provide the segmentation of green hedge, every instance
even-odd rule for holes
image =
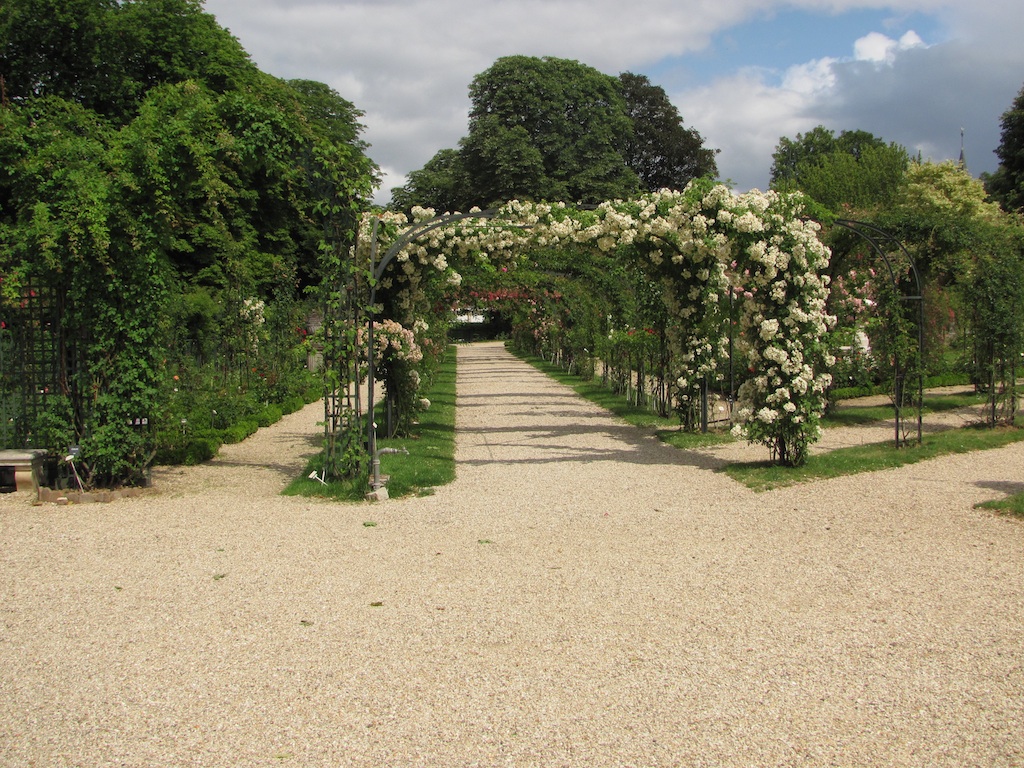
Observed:
[[[203,426],[181,430],[164,431],[157,433],[154,465],[194,465],[213,459],[221,445],[239,443],[253,434],[260,428],[269,426],[277,422],[286,414],[294,413],[320,397],[319,391],[310,389],[304,398],[295,394],[279,404],[255,405],[250,398],[237,398],[229,403],[225,400],[218,402],[217,418],[221,423],[230,420],[229,424],[220,428]]]
[[[836,388],[829,391],[829,397],[833,401],[884,394],[889,394],[891,384],[878,384],[880,385]],[[948,386],[971,386],[970,375],[963,373],[946,373],[938,375],[925,377],[924,389]]]

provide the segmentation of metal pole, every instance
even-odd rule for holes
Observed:
[[[918,290],[919,300],[918,298],[919,313],[918,331],[919,353],[918,376],[918,407],[917,409],[918,445],[923,444],[923,401],[924,379],[925,351],[924,322],[924,296],[923,291],[919,286]]]
[[[729,401],[729,423],[732,424],[733,418],[733,403],[735,399],[734,355],[734,292],[730,285],[729,298],[729,375],[730,380]]]
[[[705,376],[701,381],[700,391],[701,395],[701,433],[707,433],[708,429],[708,382]]]
[[[370,301],[368,309],[368,367],[367,424],[367,447],[371,460],[376,454],[376,426],[374,421],[375,399],[375,368],[374,345],[374,318],[376,299],[376,287],[378,281],[375,264],[378,242],[378,230],[380,221],[378,217],[374,222],[371,241],[370,264],[371,271],[370,286]],[[377,491],[377,486],[372,489]]]

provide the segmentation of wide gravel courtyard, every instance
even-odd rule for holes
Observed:
[[[199,467],[161,469],[145,495],[106,504],[34,506],[25,493],[0,496],[0,766],[1024,766],[1024,522],[973,508],[976,502],[1024,488],[1024,445],[757,494],[715,471],[720,454],[677,451],[614,419],[492,343],[459,347],[457,480],[431,496],[371,504],[341,504],[279,495],[319,446],[322,405],[313,404]]]

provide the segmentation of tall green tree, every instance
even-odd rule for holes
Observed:
[[[102,102],[111,84],[106,82],[105,45],[104,30],[108,16],[117,11],[118,3],[114,0],[6,0],[0,7],[0,74],[4,79],[6,96],[16,103],[31,97],[58,96],[92,109]]]
[[[303,81],[287,82],[258,71],[236,40],[193,0],[10,0],[0,5],[0,69],[6,97],[0,107],[0,318],[6,331],[43,327],[31,313],[59,308],[57,322],[45,324],[55,359],[42,359],[44,345],[18,347],[49,380],[18,382],[45,401],[18,415],[18,443],[60,450],[79,443],[89,481],[99,485],[138,481],[153,454],[141,431],[128,426],[129,419],[156,418],[169,409],[159,402],[162,365],[192,365],[220,354],[220,370],[242,370],[242,358],[257,354],[246,335],[244,307],[256,306],[291,335],[302,320],[294,311],[301,289],[322,279],[336,285],[336,265],[321,254],[347,252],[358,211],[365,208],[378,173],[361,138],[360,111],[325,85]]]
[[[290,164],[299,166],[304,174],[296,192],[299,215],[291,219],[297,229],[294,237],[298,248],[298,281],[304,287],[315,285],[325,277],[320,257],[326,231],[330,230],[329,240],[335,243],[337,232],[355,232],[358,213],[367,207],[373,190],[380,182],[380,170],[369,156],[369,146],[362,138],[362,111],[326,84],[307,80],[291,80],[286,83],[297,97],[303,118],[309,125],[313,139],[302,144],[298,164],[289,159]]]
[[[237,40],[204,11],[199,0],[8,0],[0,8],[0,74],[4,77],[7,96],[16,103],[33,96],[54,95],[73,101],[121,123],[130,120],[139,101],[149,89],[161,84],[197,80],[216,92],[230,91],[254,80],[257,70]]]
[[[663,90],[644,76],[626,72],[614,79],[578,62],[564,59],[511,56],[497,60],[491,68],[475,77],[470,89],[472,104],[468,135],[461,140],[459,150],[442,149],[421,169],[411,173],[405,185],[392,191],[392,207],[407,210],[418,204],[444,211],[490,206],[514,198],[592,203],[629,196],[640,190],[681,189],[693,178],[717,175],[716,151],[705,147],[699,132],[683,125],[682,118]]]
[[[704,176],[715,177],[718,172],[715,156],[717,151],[704,146],[703,139],[696,129],[686,128],[677,108],[672,104],[663,88],[652,84],[648,77],[627,72],[619,76],[620,86],[633,129],[624,153],[627,166],[637,174],[643,191],[657,191],[665,188],[681,190],[693,179]]]
[[[798,133],[794,140],[782,136],[773,154],[773,161],[770,180],[773,187],[778,188],[789,182],[799,181],[802,169],[827,156],[838,152],[850,155],[858,160],[867,147],[884,147],[886,142],[872,134],[863,130],[841,131],[838,137],[832,130],[820,125],[805,134]]]
[[[1000,162],[998,169],[987,181],[986,187],[992,195],[1007,210],[1024,211],[1024,88],[1022,88],[1008,110],[1001,117],[1001,140],[996,152]]]
[[[910,158],[905,149],[895,143],[890,145],[865,147],[859,156],[840,151],[831,153],[801,167],[795,186],[825,207],[836,212],[862,211],[889,204],[898,193],[906,173]]]
[[[616,80],[574,60],[512,56],[499,59],[488,70],[476,76],[470,87],[471,106],[468,135],[460,142],[473,203],[485,206],[515,198],[561,200],[590,203],[632,195],[638,188],[638,176],[626,165],[624,152],[633,130]]]
[[[889,204],[900,189],[910,159],[906,149],[895,143],[887,143],[865,130],[843,131],[838,135],[819,125],[804,135],[798,134],[795,139],[781,138],[773,155],[771,182],[773,188],[783,191],[802,191],[833,212],[865,211]]]
[[[440,212],[451,212],[459,210],[466,210],[470,207],[469,182],[461,153],[455,149],[447,148],[439,151],[421,168],[410,173],[406,185],[392,189],[392,207],[401,210],[409,210],[415,205],[430,207]]]

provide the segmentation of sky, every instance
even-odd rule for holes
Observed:
[[[1015,0],[653,0],[351,0],[206,0],[204,8],[235,35],[262,71],[286,79],[302,78],[326,83],[360,109],[370,155],[385,176],[374,201],[387,204],[391,190],[443,148],[455,148],[467,131],[471,79],[506,55],[549,56],[575,60],[614,76],[626,71],[644,75],[664,89],[687,125],[701,133],[706,147],[718,149],[718,173],[738,191],[768,187],[773,152],[782,136],[793,139],[821,124],[834,131],[865,130],[935,162],[960,157],[962,136],[968,170],[975,175],[996,170],[1001,117],[1024,86],[1024,3]]]

